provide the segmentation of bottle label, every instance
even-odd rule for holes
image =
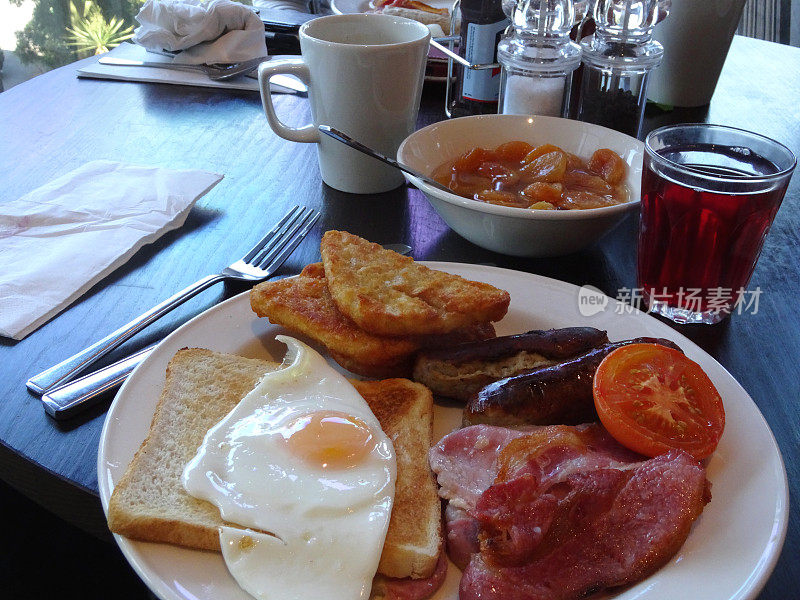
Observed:
[[[486,64],[496,62],[497,47],[502,33],[509,24],[508,19],[490,24],[481,24],[468,23],[465,41],[466,45],[464,58],[472,64]],[[465,67],[464,71],[462,89],[462,96],[467,99],[482,102],[497,102],[499,97],[501,67],[493,69],[472,70]]]

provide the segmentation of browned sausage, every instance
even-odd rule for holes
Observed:
[[[467,343],[439,349],[426,349],[419,353],[416,359],[413,374],[415,380],[429,387],[435,394],[467,401],[487,384],[497,380],[561,361],[569,357],[579,356],[588,350],[608,342],[607,332],[587,327],[574,327],[542,331],[535,331],[481,341],[477,343]]]
[[[655,343],[681,350],[672,341],[659,338],[637,338],[628,340],[610,343],[591,350],[580,356],[560,363],[496,381],[485,386],[469,401],[465,409],[463,420],[465,426],[481,423],[506,426],[531,424],[538,425],[564,424],[573,425],[597,419],[593,401],[592,386],[594,374],[602,359],[617,348],[634,343]]]
[[[570,327],[561,329],[535,330],[520,334],[498,337],[493,339],[462,344],[445,348],[425,351],[419,355],[429,360],[446,361],[452,364],[458,364],[470,361],[488,361],[515,354],[523,351],[540,354],[548,358],[561,359],[572,357],[608,342],[606,331],[588,327]]]

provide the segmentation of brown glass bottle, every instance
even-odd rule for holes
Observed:
[[[461,18],[461,28],[458,54],[472,64],[489,64],[497,62],[497,46],[503,33],[510,22],[502,9],[501,0],[461,0],[460,6]],[[450,101],[449,112],[452,117],[480,114],[497,113],[501,75],[501,68],[473,70],[454,62],[454,73],[453,94]]]

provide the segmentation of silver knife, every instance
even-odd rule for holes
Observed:
[[[116,66],[142,66],[184,71],[188,70],[195,71],[208,72],[207,68],[203,65],[181,64],[162,62],[134,60],[105,56],[98,59],[98,63]],[[264,57],[243,63],[241,67],[234,70],[227,71],[220,77],[215,78],[219,81],[223,81],[239,75],[243,75],[258,80],[257,68],[260,63],[265,61]],[[272,75],[271,82],[277,86],[298,94],[307,94],[308,87],[298,79],[285,75]]]
[[[260,63],[266,61],[269,57],[260,57],[238,63],[221,66],[213,66],[201,64],[189,64],[179,63],[136,60],[110,56],[103,56],[98,59],[99,64],[118,66],[133,66],[157,68],[173,70],[194,70],[203,72],[211,79],[217,81],[223,81],[252,71],[257,68]]]
[[[304,83],[297,79],[287,75],[275,74],[270,77],[270,83],[290,90],[300,95],[307,95],[308,89]],[[258,71],[252,71],[245,76],[247,77],[258,80]]]
[[[66,419],[92,406],[101,400],[105,393],[118,388],[128,376],[154,349],[157,345],[152,345],[121,360],[88,374],[47,392],[41,397],[46,413],[58,420]]]

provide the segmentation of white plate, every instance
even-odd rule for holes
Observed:
[[[333,13],[338,14],[354,14],[371,11],[370,0],[331,0],[330,7]],[[446,8],[450,10],[453,4],[453,0],[425,0],[426,4],[436,9]]]
[[[725,433],[707,468],[713,496],[678,554],[656,574],[614,596],[619,600],[672,600],[683,597],[699,600],[745,600],[756,596],[771,573],[783,545],[788,519],[788,487],[782,459],[769,427],[750,397],[726,370],[700,348],[663,323],[641,312],[618,314],[621,305],[610,299],[604,311],[587,317],[579,313],[577,286],[529,274],[485,266],[448,263],[425,263],[430,266],[509,290],[512,300],[508,314],[496,327],[500,336],[532,329],[585,325],[607,330],[612,340],[643,336],[670,338],[705,369],[723,397],[727,420]],[[273,339],[282,329],[252,314],[247,293],[232,298],[196,317],[167,337],[128,379],[111,406],[101,436],[98,458],[99,491],[105,511],[113,488],[147,434],[164,379],[165,368],[172,355],[182,347],[201,347],[253,357],[281,359],[285,348]],[[249,598],[228,574],[221,555],[160,544],[136,542],[116,536],[120,549],[151,590],[163,600],[245,600]],[[460,422],[460,409],[435,407],[435,435],[437,439]],[[447,581],[435,598],[439,600],[456,600],[460,572],[452,566]]]

